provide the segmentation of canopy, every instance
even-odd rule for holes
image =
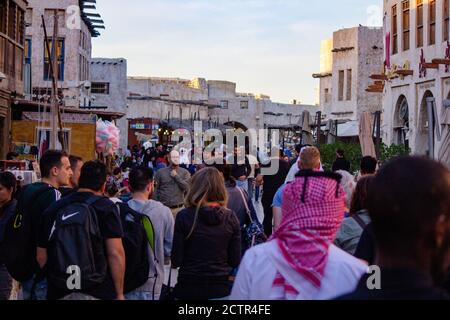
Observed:
[[[372,129],[373,127],[371,114],[367,112],[363,112],[360,117],[359,130],[359,136],[362,152],[362,156],[371,156],[376,158],[376,154],[374,145],[373,140],[373,134]]]

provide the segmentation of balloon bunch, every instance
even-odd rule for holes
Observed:
[[[120,130],[111,122],[100,119],[97,121],[96,134],[96,149],[98,153],[102,153],[106,155],[112,155],[116,152],[119,147],[119,136]]]

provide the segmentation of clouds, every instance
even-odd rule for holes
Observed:
[[[128,59],[129,75],[162,76],[191,78],[200,77],[233,81],[237,83],[239,91],[269,94],[276,101],[287,102],[295,98],[304,102],[314,103],[316,82],[310,75],[319,69],[320,40],[330,37],[334,30],[343,26],[347,27],[365,23],[367,19],[367,7],[378,2],[365,0],[318,1],[298,0],[138,0],[124,2],[123,0],[97,0],[97,7],[104,19],[107,28],[98,39],[93,40],[94,55],[107,57],[122,56]]]

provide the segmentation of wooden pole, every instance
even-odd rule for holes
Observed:
[[[43,25],[46,51],[49,58],[49,66],[52,77],[51,111],[51,128],[50,143],[51,149],[56,149],[56,142],[59,136],[60,142],[64,150],[67,148],[64,139],[60,110],[59,111],[58,92],[58,84],[57,86],[59,68],[58,67],[57,50],[58,38],[58,14],[56,9],[54,15],[54,24],[52,42],[52,50],[50,50],[49,41],[44,16],[42,15],[41,17]],[[58,124],[59,128],[61,134],[58,134]]]

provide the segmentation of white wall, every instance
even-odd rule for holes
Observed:
[[[443,41],[443,13],[442,8],[443,0],[436,0],[437,11],[436,20],[436,44],[429,46],[428,41],[429,37],[428,30],[428,1],[424,1],[424,47],[417,49],[416,36],[416,13],[414,2],[411,0],[410,25],[410,50],[402,51],[402,38],[400,32],[398,39],[398,53],[391,56],[391,70],[396,66],[402,68],[407,62],[415,75],[387,81],[383,104],[383,129],[384,141],[389,144],[395,143],[394,128],[395,124],[396,106],[400,96],[404,95],[408,101],[410,129],[408,135],[410,139],[409,144],[414,154],[425,154],[429,148],[426,140],[427,130],[421,129],[422,119],[420,115],[424,94],[429,90],[433,95],[436,102],[439,125],[443,110],[442,101],[447,98],[450,92],[450,72],[446,72],[444,66],[440,65],[438,70],[428,68],[426,76],[420,76],[419,69],[422,48],[426,62],[430,62],[435,58],[445,58],[445,52],[447,48],[447,43]],[[392,31],[391,20],[391,14],[392,6],[396,4],[398,8],[398,30],[401,30],[401,0],[386,0],[384,10],[386,18],[385,34]],[[436,139],[435,156],[437,156],[441,143]]]

